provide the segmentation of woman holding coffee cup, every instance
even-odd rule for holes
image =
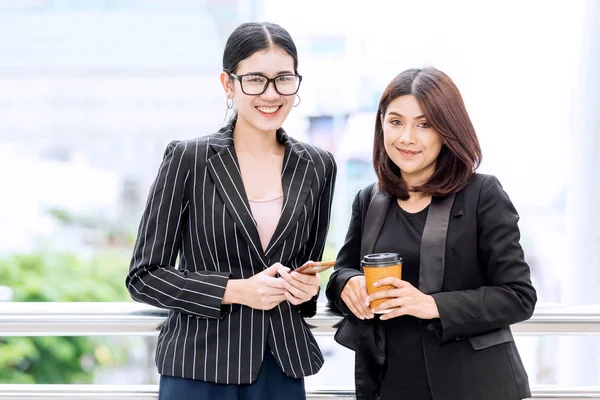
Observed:
[[[353,204],[352,215],[345,243],[340,250],[326,292],[329,302],[346,316],[336,334],[337,341],[356,351],[355,379],[357,399],[464,400],[519,400],[530,396],[528,379],[510,331],[509,325],[531,318],[537,299],[536,292],[530,281],[530,271],[519,242],[518,213],[495,176],[474,173],[482,158],[479,142],[457,87],[449,77],[435,68],[405,70],[392,80],[381,97],[376,118],[374,141],[374,167],[379,181],[358,192]]]

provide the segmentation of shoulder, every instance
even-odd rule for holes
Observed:
[[[334,160],[333,154],[330,152],[314,145],[300,141],[292,137],[289,137],[289,140],[294,149],[298,152],[304,155],[305,157],[314,162],[326,162]]]
[[[179,140],[171,140],[166,146],[163,155],[163,160],[170,157],[172,158],[176,156],[182,157],[187,151],[187,146],[185,141]]]
[[[232,139],[224,134],[223,130],[218,131],[218,132],[190,139],[180,140],[172,140],[167,146],[165,152],[166,157],[169,153],[182,154],[185,158],[195,157],[200,153],[204,154],[207,150],[209,146],[214,147],[228,147]]]
[[[358,191],[357,196],[358,197],[366,198],[370,199],[374,193],[378,190],[377,187],[377,182],[373,182]]]
[[[165,149],[163,156],[163,161],[169,158],[174,159],[178,159],[183,161],[187,163],[189,160],[193,160],[195,156],[199,150],[199,143],[198,139],[194,139],[190,140],[173,140],[168,143]]]
[[[473,205],[481,212],[486,212],[492,210],[497,214],[509,210],[511,214],[516,214],[516,210],[509,196],[504,189],[498,178],[494,175],[480,174],[476,174],[466,187],[463,189],[466,203]]]
[[[355,196],[354,203],[362,209],[364,208],[364,206],[369,204],[373,196],[377,190],[377,183],[375,182],[370,184],[369,184],[363,188],[358,191]]]
[[[289,137],[289,141],[295,151],[299,153],[304,158],[312,162],[317,170],[322,170],[329,174],[335,172],[337,166],[336,165],[335,159],[332,153],[316,146],[298,140],[291,137]]]
[[[459,193],[462,192],[466,196],[474,196],[479,197],[486,192],[491,190],[493,191],[502,190],[502,186],[500,182],[496,176],[487,174],[477,173],[476,172],[464,188],[459,191]]]

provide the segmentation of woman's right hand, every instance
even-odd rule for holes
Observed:
[[[276,276],[279,270],[291,271],[280,263],[276,263],[265,270],[247,279],[230,279],[227,284],[222,304],[242,304],[255,309],[264,310],[270,310],[286,299],[285,294],[286,290],[282,279]]]
[[[374,317],[374,315],[366,304],[366,299],[368,295],[366,288],[365,276],[359,275],[349,279],[343,289],[341,294],[341,298],[353,314],[358,318],[362,320],[366,319],[370,319]]]

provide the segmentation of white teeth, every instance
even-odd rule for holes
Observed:
[[[264,113],[274,113],[280,108],[278,107],[268,107],[260,106],[255,108],[259,109],[258,110]]]

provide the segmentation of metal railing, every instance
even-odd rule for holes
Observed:
[[[156,335],[167,314],[165,310],[138,303],[10,303],[0,303],[0,336],[75,336]],[[31,400],[60,399],[65,400],[85,399],[96,400],[157,400],[158,387],[154,385],[38,385],[0,384],[0,400],[8,399]],[[577,335],[600,334],[600,304],[587,306],[539,306],[530,320],[515,325],[511,328],[516,335]],[[532,399],[559,399],[563,400],[600,399],[600,387],[578,387],[538,386],[532,388]],[[316,316],[307,320],[316,335],[331,335],[335,332],[333,326],[341,318],[329,310],[324,304],[320,304]],[[354,399],[353,389],[345,388],[313,388],[307,388],[307,399],[327,399],[331,400]]]
[[[130,302],[118,303],[61,303],[57,302],[37,303],[0,303],[0,336],[79,336],[152,335],[157,334],[160,325],[167,315],[167,311],[143,304]],[[516,334],[543,335],[559,334],[563,335],[600,334],[600,305],[591,305],[587,306],[539,306],[530,320],[513,325],[510,329]],[[323,304],[319,303],[317,315],[307,321],[316,335],[332,335],[334,331],[333,325],[340,320],[340,316],[332,312]]]
[[[0,400],[14,399],[23,400],[49,400],[54,399],[69,400],[158,400],[158,386],[154,385],[4,385],[0,384]],[[565,387],[557,388],[551,387],[532,387],[532,399],[577,400],[600,399],[600,387],[574,388]],[[331,388],[325,389],[313,388],[307,392],[307,400],[327,399],[332,400],[342,400],[355,399],[353,390]]]
[[[158,386],[154,385],[4,385],[0,384],[0,400],[10,399],[29,400],[48,400],[52,399],[71,400],[158,400]],[[532,399],[574,400],[591,399],[600,399],[600,387],[573,388],[565,387],[556,388],[552,386],[548,387],[532,387]],[[332,400],[342,400],[355,399],[353,390],[345,389],[318,389],[313,388],[307,392],[307,400],[327,399]]]

